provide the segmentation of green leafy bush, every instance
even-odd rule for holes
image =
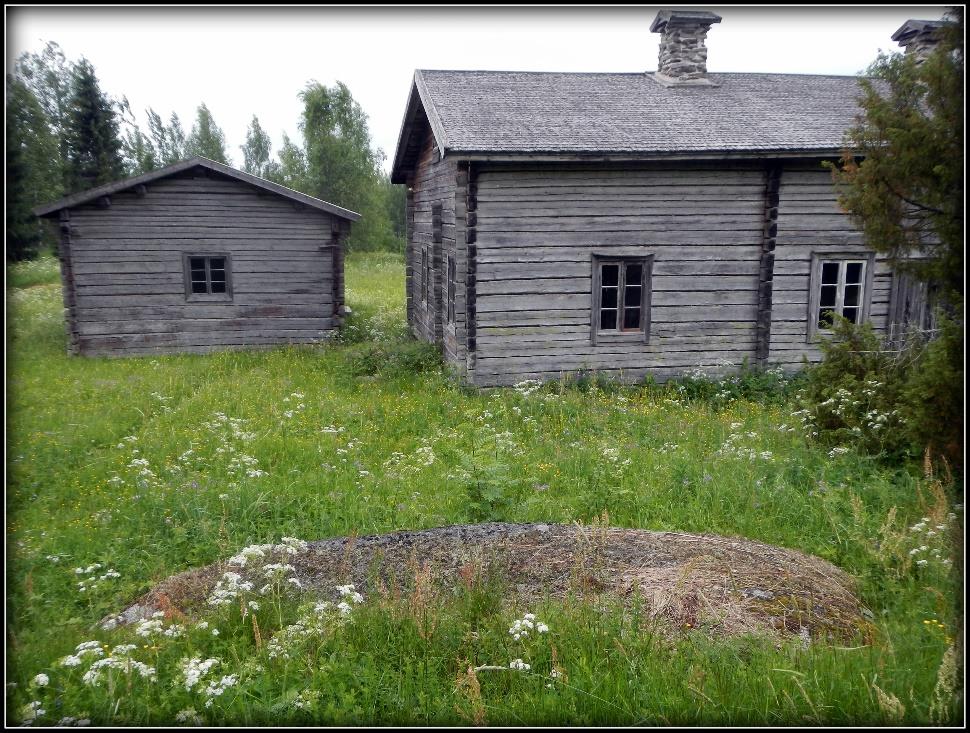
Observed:
[[[906,347],[895,349],[884,344],[869,324],[858,326],[837,316],[831,338],[821,341],[822,361],[806,369],[806,384],[797,397],[801,408],[796,413],[811,436],[838,453],[854,447],[868,454],[897,459],[921,455],[928,447],[934,455],[945,455],[952,464],[959,459],[959,447],[962,441],[962,328],[941,316],[942,327],[939,337],[928,342],[917,336],[906,338]]]
[[[351,373],[356,376],[377,375],[391,376],[401,374],[413,374],[431,371],[440,368],[442,363],[441,354],[436,345],[418,341],[410,341],[392,342],[376,341],[362,344],[348,351],[348,358]]]
[[[925,350],[910,373],[901,395],[902,410],[908,422],[907,431],[916,448],[927,446],[933,454],[942,455],[953,465],[962,470],[963,422],[964,392],[963,387],[963,324],[945,317],[940,319],[940,334],[926,345]]]
[[[707,402],[719,406],[731,401],[741,399],[767,404],[782,404],[792,395],[802,379],[799,375],[788,374],[779,366],[763,368],[753,367],[745,360],[737,373],[719,377],[711,376],[700,368],[689,371],[682,377],[666,381],[666,388],[674,390],[680,397]],[[645,382],[645,386],[652,387],[652,382]]]

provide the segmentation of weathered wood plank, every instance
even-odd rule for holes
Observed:
[[[326,318],[332,315],[332,303],[325,302],[306,305],[273,303],[267,304],[240,304],[228,303],[195,303],[178,306],[162,306],[140,305],[129,306],[91,307],[78,311],[77,320],[98,322],[109,321],[134,321],[176,319],[218,318],[254,318],[293,317]]]
[[[331,317],[321,316],[317,318],[290,318],[286,317],[266,318],[217,318],[165,319],[132,321],[128,320],[116,321],[79,321],[79,333],[90,336],[103,335],[158,333],[187,333],[197,331],[240,331],[251,330],[265,332],[273,332],[279,330],[305,330],[309,331],[330,330],[333,326]]]

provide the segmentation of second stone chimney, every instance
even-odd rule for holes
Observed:
[[[682,84],[697,85],[713,85],[707,76],[707,52],[705,41],[709,29],[712,24],[721,22],[722,18],[715,13],[704,11],[682,10],[663,10],[658,13],[650,28],[651,32],[661,33],[658,67],[655,78],[666,85]]]
[[[899,45],[905,49],[906,54],[914,55],[917,63],[922,63],[937,45],[940,39],[940,29],[949,23],[945,20],[938,21],[909,19],[892,36],[892,40],[897,41]]]

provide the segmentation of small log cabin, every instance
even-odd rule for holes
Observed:
[[[193,158],[149,173],[88,190],[35,210],[36,214],[56,221],[60,228],[60,258],[70,353],[88,355],[127,355],[190,352],[327,340],[341,324],[344,300],[343,258],[346,239],[358,214],[204,158]]]
[[[826,332],[834,313],[886,332],[909,318],[916,305],[913,286],[894,276],[884,259],[866,248],[862,235],[838,205],[830,174],[820,163],[839,158],[845,130],[854,122],[857,77],[750,73],[708,74],[705,37],[719,16],[702,11],[661,11],[650,28],[661,35],[658,71],[645,73],[555,73],[416,70],[393,163],[392,182],[407,184],[407,316],[415,337],[440,344],[445,358],[471,385],[492,386],[594,371],[631,382],[650,375],[661,381],[698,366],[720,374],[747,363],[798,369],[803,359],[819,360],[818,337]],[[896,35],[924,40],[932,29],[912,21]]]

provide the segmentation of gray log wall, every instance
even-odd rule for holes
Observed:
[[[417,338],[440,345],[446,361],[463,373],[464,347],[464,299],[463,290],[465,259],[456,244],[456,206],[458,169],[454,159],[440,159],[430,134],[426,134],[413,178],[408,181],[408,243],[406,257],[407,279],[408,316],[412,331]],[[457,271],[456,304],[456,323],[447,323],[447,264],[449,255],[456,258]],[[428,284],[428,300],[424,303],[422,296],[425,274],[422,267],[422,251],[428,250],[432,277]],[[435,228],[432,208],[441,205],[441,243],[437,247],[433,241]]]
[[[342,301],[342,278],[333,275],[342,262],[341,252],[336,252],[350,225],[322,212],[213,173],[168,177],[149,184],[143,197],[132,191],[113,194],[107,207],[91,204],[71,209],[62,224],[62,265],[70,278],[72,346],[75,352],[92,355],[142,354],[168,352],[202,352],[226,348],[316,341],[330,337],[340,320],[336,311]],[[229,253],[231,256],[231,301],[191,302],[186,298],[183,256]]]
[[[811,362],[821,358],[818,346],[806,340],[812,253],[867,252],[861,234],[838,206],[830,175],[818,162],[680,163],[639,165],[513,164],[436,161],[429,135],[414,180],[414,229],[409,241],[410,297],[419,307],[421,248],[431,243],[431,204],[444,201],[445,243],[440,269],[434,270],[435,297],[427,308],[409,309],[414,335],[434,342],[438,319],[443,318],[447,253],[456,253],[459,279],[455,329],[444,328],[444,355],[471,382],[480,386],[508,385],[528,378],[551,379],[593,371],[633,382],[649,374],[661,381],[699,366],[711,375],[734,371],[744,362],[799,368],[804,354]],[[649,340],[607,338],[595,344],[591,338],[592,256],[653,257]],[[883,258],[876,259],[869,319],[879,332],[886,331],[892,274]]]
[[[711,373],[725,371],[755,356],[761,246],[764,224],[764,172],[758,165],[727,168],[682,165],[657,167],[487,168],[478,175],[477,354],[474,382],[480,385],[510,384],[527,378],[554,379],[562,372],[593,370],[631,382],[650,373],[660,380],[697,366],[706,366]],[[653,256],[650,339],[591,343],[592,255]]]
[[[822,359],[818,345],[807,342],[807,326],[809,303],[812,253],[869,253],[862,234],[838,205],[830,173],[819,165],[789,164],[784,167],[780,183],[780,198],[774,266],[769,362],[792,368],[800,368],[803,354],[812,362]],[[886,334],[893,273],[884,257],[876,256],[869,314],[869,320],[878,334]]]

